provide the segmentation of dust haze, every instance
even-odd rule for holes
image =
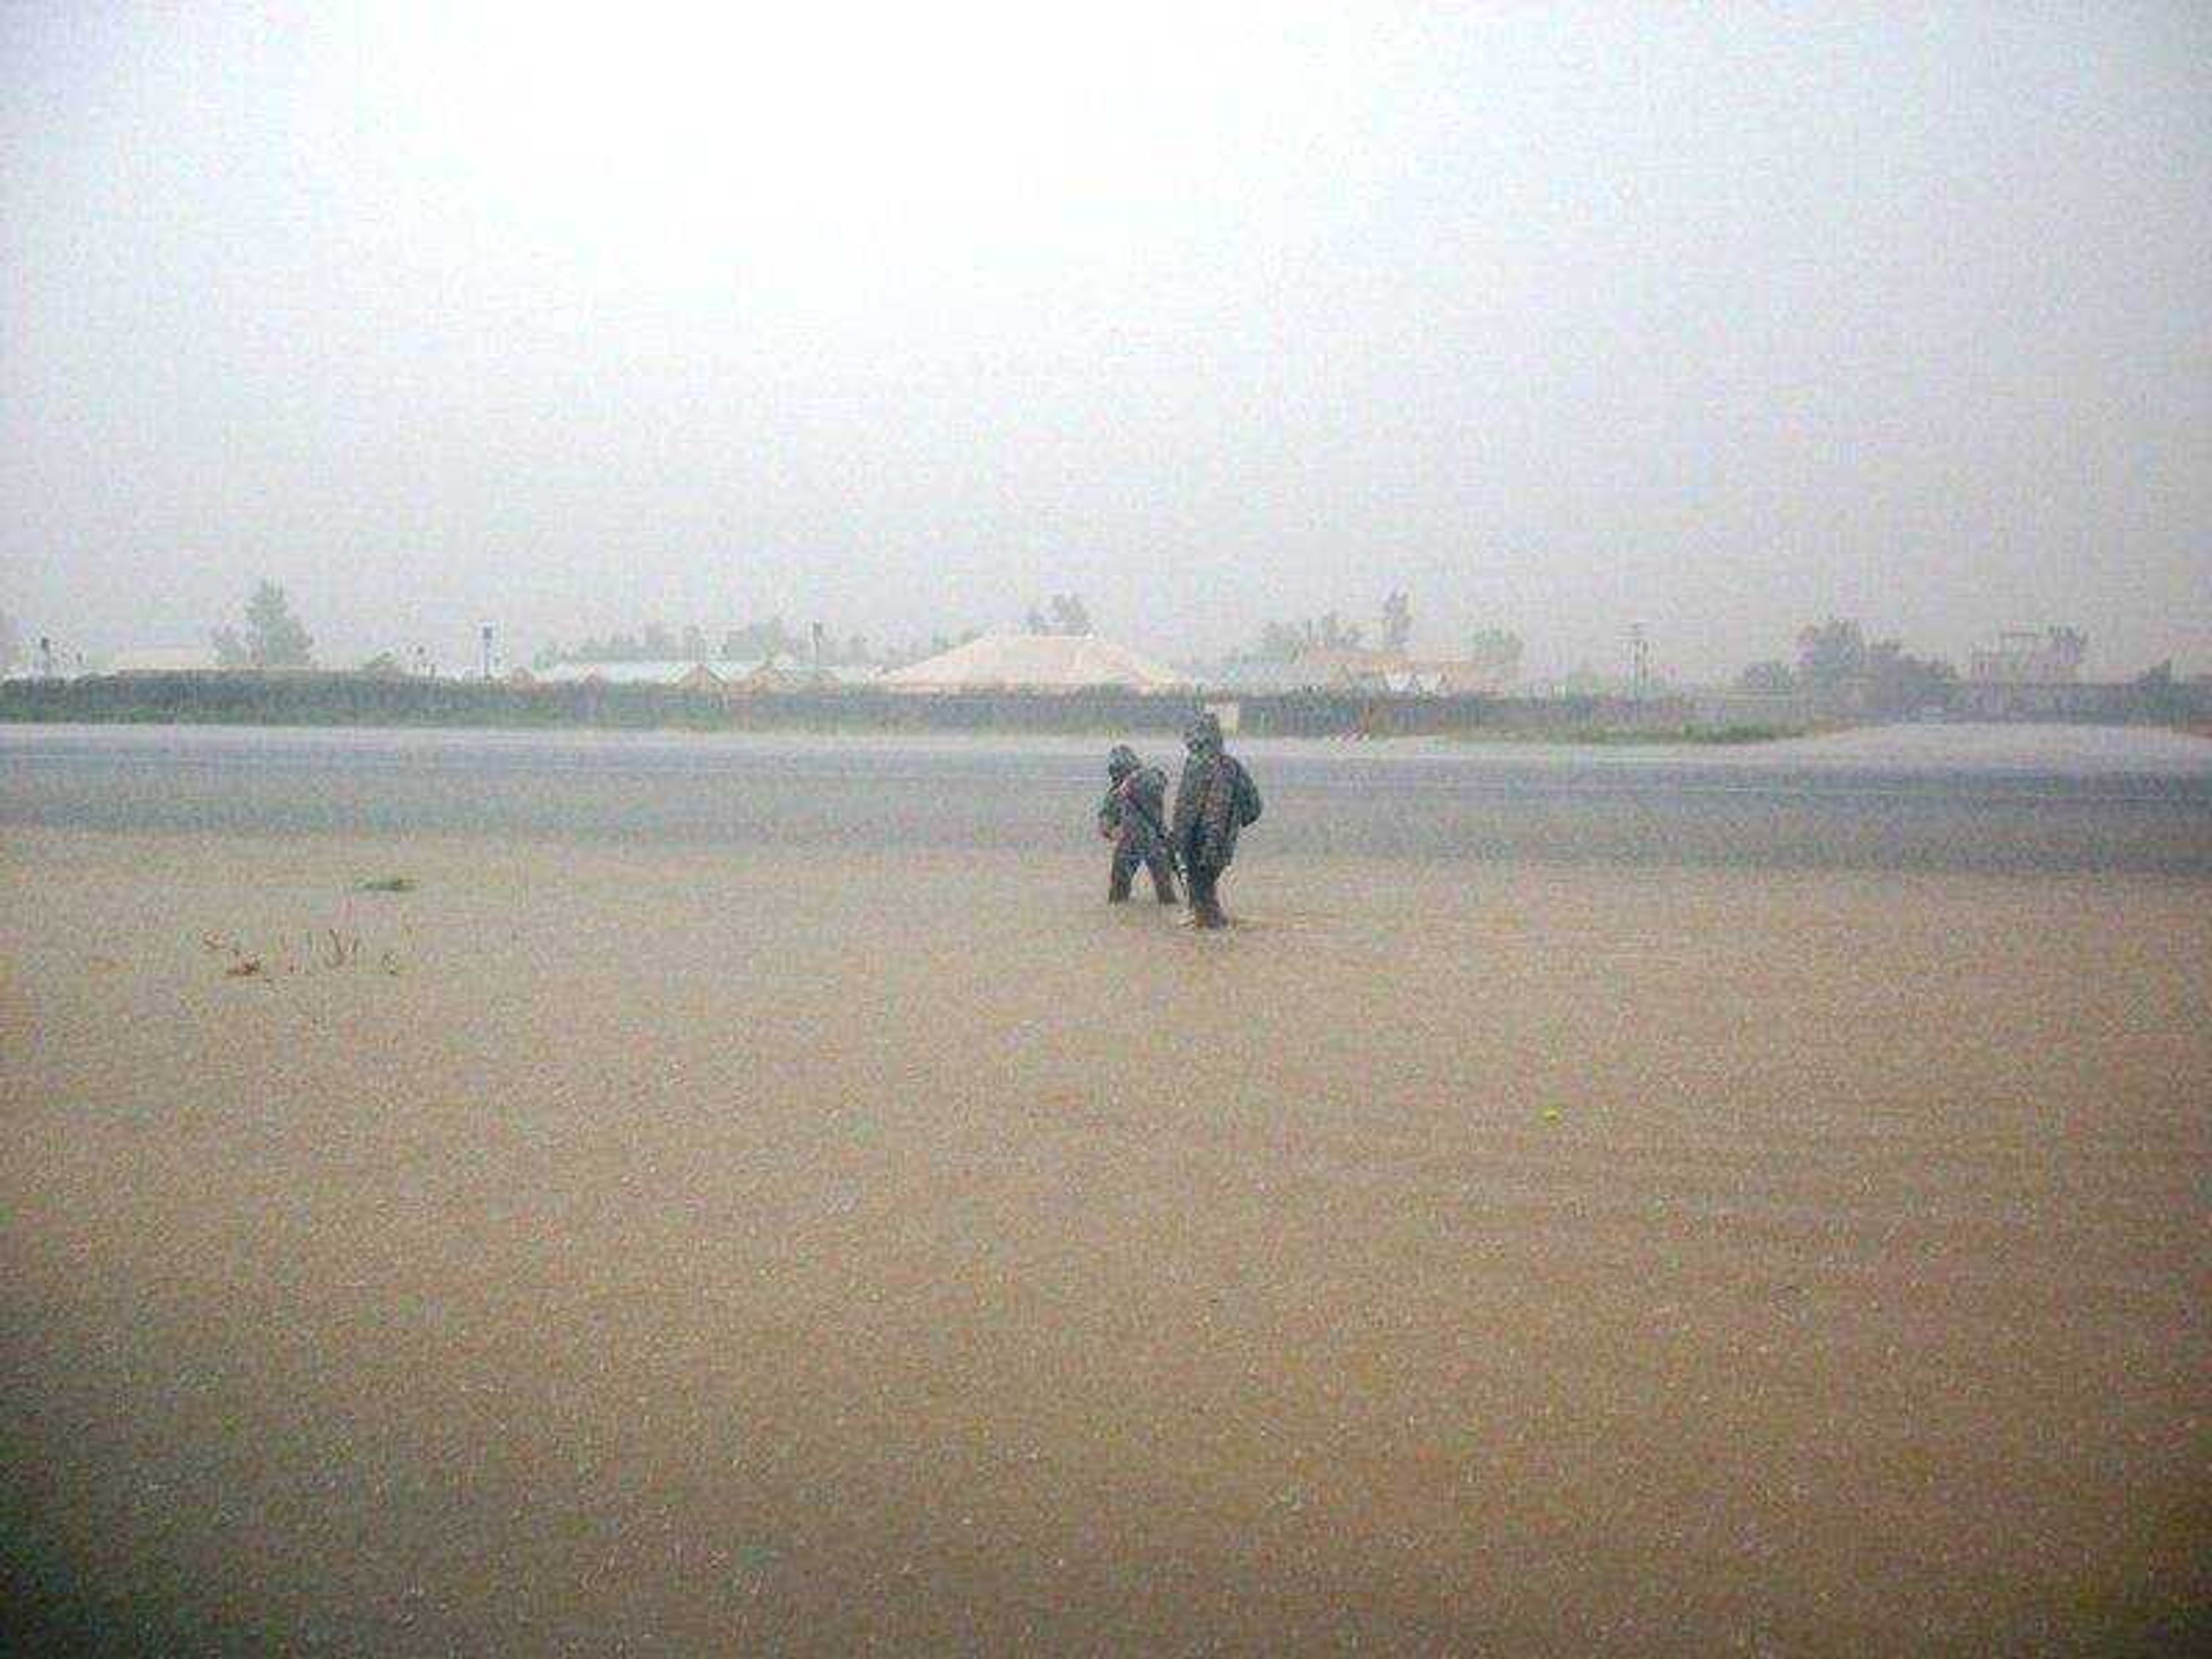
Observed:
[[[2212,14],[2200,5],[1238,9],[91,6],[0,4],[0,1651],[1670,1653],[2212,1652]]]
[[[1212,655],[1246,646],[1268,618],[1371,611],[1386,590],[1411,592],[1419,638],[1498,626],[1526,638],[1532,675],[1616,662],[1630,621],[1647,623],[1663,672],[1721,678],[1830,614],[1952,658],[2007,625],[2083,627],[2100,672],[2212,666],[2212,21],[2179,3],[2025,15],[2014,9],[1514,12],[1054,15],[971,9],[891,25],[859,8],[720,19],[658,9],[8,9],[0,28],[0,609],[85,651],[202,643],[260,578],[284,583],[329,663],[420,645],[455,664],[490,621],[514,650],[653,621],[721,629],[775,613],[890,642],[1012,623],[1049,593],[1080,592],[1103,630],[1159,654]]]

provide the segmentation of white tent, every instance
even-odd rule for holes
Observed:
[[[1170,668],[1094,635],[987,635],[944,653],[884,675],[881,684],[894,690],[921,692],[983,690],[1072,691],[1088,688],[1111,687],[1151,692],[1174,690],[1188,683]]]

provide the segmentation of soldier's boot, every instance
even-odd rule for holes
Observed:
[[[1125,856],[1117,850],[1110,866],[1108,900],[1110,904],[1127,902],[1131,896],[1136,860]]]
[[[1226,927],[1228,920],[1218,902],[1216,889],[1219,872],[1195,866],[1188,872],[1193,926],[1201,928],[1212,929]]]
[[[1174,905],[1179,902],[1172,866],[1164,853],[1155,853],[1146,860],[1158,901],[1162,905]]]

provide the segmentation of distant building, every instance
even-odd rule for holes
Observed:
[[[222,667],[212,648],[201,647],[148,648],[118,652],[108,659],[104,672],[114,675],[216,672]]]
[[[1405,671],[1410,687],[1435,695],[1498,695],[1506,691],[1518,678],[1518,652],[1510,656],[1492,655],[1451,658],[1416,658],[1409,659]]]
[[[1310,689],[1388,690],[1392,675],[1404,672],[1407,662],[1402,653],[1352,647],[1312,648],[1302,651],[1292,663],[1302,686]]]
[[[702,662],[678,657],[670,661],[558,661],[538,671],[529,683],[543,686],[667,686],[672,690],[726,690],[743,685],[752,690],[866,685],[884,673],[872,664],[848,664],[820,669],[794,657],[770,657],[763,661],[713,656]]]
[[[1226,688],[1249,691],[1306,690],[1439,696],[1497,695],[1508,689],[1517,676],[1518,653],[1454,658],[1415,656],[1403,652],[1353,647],[1322,647],[1304,651],[1292,660],[1230,664],[1217,682]]]
[[[2052,627],[2042,631],[2016,630],[2000,633],[1995,646],[1976,649],[1969,656],[1967,678],[1970,682],[2007,684],[2064,684],[2075,683],[2087,653],[2086,634],[2068,627]]]
[[[1310,689],[1314,683],[1310,674],[1302,672],[1297,660],[1276,658],[1242,657],[1231,659],[1192,674],[1191,678],[1212,688],[1254,695],[1277,694]]]
[[[652,686],[696,692],[740,693],[834,690],[867,685],[880,677],[882,671],[871,665],[817,667],[794,659],[771,659],[763,660],[714,659],[628,661],[572,661],[555,664],[538,671],[527,683],[550,685],[587,684],[617,686]]]
[[[752,666],[748,672],[728,678],[725,692],[738,695],[777,694],[793,695],[842,690],[867,685],[880,672],[873,669],[822,667],[769,660]]]
[[[763,665],[755,661],[717,661],[708,663],[692,659],[662,660],[572,661],[553,664],[537,672],[537,682],[544,684],[587,684],[709,689],[743,677]]]

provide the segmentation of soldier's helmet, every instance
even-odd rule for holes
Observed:
[[[1185,726],[1183,734],[1187,747],[1194,752],[1220,749],[1224,740],[1218,717],[1210,711],[1204,711],[1193,717]]]
[[[1140,763],[1138,756],[1129,745],[1121,744],[1114,747],[1109,753],[1108,763],[1109,779],[1117,781],[1139,769]]]

